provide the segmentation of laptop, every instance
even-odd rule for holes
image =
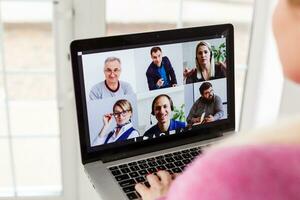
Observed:
[[[235,128],[234,59],[234,39],[233,26],[229,24],[187,28],[97,38],[76,40],[71,43],[71,56],[79,134],[82,163],[86,173],[94,187],[102,199],[140,199],[139,195],[134,189],[134,185],[139,182],[149,186],[145,176],[158,170],[167,170],[171,173],[179,173],[185,170],[186,166],[207,146],[222,138],[228,133],[233,133]]]

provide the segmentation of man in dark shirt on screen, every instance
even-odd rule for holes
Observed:
[[[164,56],[162,56],[162,51],[160,47],[152,47],[150,51],[152,61],[148,68],[146,72],[146,74],[148,85],[149,90],[161,89],[162,88],[175,87],[177,84],[176,76],[173,68],[170,61],[169,61],[168,57]]]
[[[224,110],[222,102],[222,100],[218,95],[214,94],[213,87],[212,89],[212,84],[209,82],[203,82],[200,87],[199,89],[200,95],[201,95],[193,105],[189,113],[187,118],[187,122],[189,126],[202,124],[205,123],[211,122],[222,119],[224,115]]]
[[[183,122],[172,119],[172,112],[174,109],[173,101],[172,101],[171,97],[165,94],[161,94],[157,96],[153,99],[152,105],[152,109],[151,114],[156,117],[157,122],[156,124],[147,130],[144,134],[144,138],[154,138],[159,137],[165,135],[169,135],[175,133],[177,129],[178,130],[185,128],[185,123]]]

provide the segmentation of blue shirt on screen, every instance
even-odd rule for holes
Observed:
[[[169,84],[168,78],[166,73],[164,65],[162,63],[161,67],[158,68],[158,72],[160,75],[164,82],[162,86],[163,87],[167,87]]]
[[[185,128],[185,123],[180,121],[177,121],[171,118],[169,127],[167,131],[162,133],[159,128],[157,124],[153,126],[145,132],[144,136],[148,137],[149,138],[155,138],[164,135],[170,135],[170,132],[183,128]]]

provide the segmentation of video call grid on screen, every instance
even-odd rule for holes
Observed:
[[[227,83],[226,76],[210,80],[191,83],[187,83],[187,79],[183,75],[185,69],[193,70],[196,65],[196,46],[201,41],[209,43],[211,47],[219,48],[224,43],[223,51],[227,51],[226,41],[226,37],[220,37],[212,39],[199,40],[169,44],[155,45],[144,47],[109,51],[105,52],[85,52],[78,55],[81,59],[83,73],[87,115],[88,119],[89,136],[90,146],[93,147],[101,145],[112,144],[108,139],[106,142],[107,136],[111,131],[116,130],[117,125],[115,116],[111,115],[111,121],[103,134],[102,140],[99,140],[99,134],[104,125],[103,119],[104,115],[113,113],[113,106],[119,100],[124,99],[130,102],[132,108],[129,126],[132,126],[135,132],[133,137],[121,140],[117,140],[118,143],[130,140],[136,141],[155,138],[155,135],[151,137],[144,136],[145,132],[158,123],[156,116],[151,114],[152,108],[152,102],[156,96],[163,94],[168,95],[171,99],[175,108],[170,115],[170,119],[179,114],[178,110],[182,111],[181,117],[175,120],[184,123],[185,128],[188,128],[187,118],[194,104],[200,97],[199,87],[205,82],[209,82],[212,87],[214,95],[220,97],[223,108],[223,115],[217,120],[223,120],[228,118],[227,113]],[[172,67],[177,81],[176,86],[174,85],[169,87],[150,90],[147,80],[146,72],[150,65],[153,61],[150,54],[151,47],[160,47],[163,62],[167,59]],[[120,94],[109,97],[108,92],[104,98],[91,97],[91,92],[95,86],[105,80],[104,65],[105,60],[110,57],[118,58],[121,63],[121,69],[119,78],[120,84],[125,83],[125,89],[131,88],[131,94]],[[167,133],[169,135],[181,133],[182,128],[178,128]],[[197,128],[204,123],[195,123],[195,126],[188,127]],[[226,52],[222,61],[226,64]],[[158,133],[159,136],[164,136],[166,133]]]

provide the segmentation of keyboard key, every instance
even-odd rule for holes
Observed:
[[[168,154],[163,155],[167,158],[174,156],[170,153]]]
[[[184,153],[186,154],[182,154],[182,157],[187,159],[188,158],[192,158],[192,156],[188,153]]]
[[[128,166],[132,166],[137,165],[137,162],[132,162],[128,164]]]
[[[146,163],[146,160],[140,160],[136,162],[139,164]]]
[[[141,176],[136,178],[135,177],[135,181],[138,183],[145,182],[145,178]]]
[[[131,166],[130,169],[132,171],[137,171],[141,169],[139,167],[135,165],[136,166]]]
[[[186,165],[190,163],[190,160],[188,159],[184,159],[182,162]]]
[[[176,161],[171,157],[165,159],[166,161],[166,162],[170,163]]]
[[[168,163],[166,161],[162,159],[163,160],[158,160],[157,163],[158,165],[162,165]]]
[[[175,157],[174,155],[174,159],[178,161],[181,160],[185,159],[180,155],[176,155]]]
[[[121,172],[125,174],[130,172],[130,169],[128,168],[123,168],[122,167]]]
[[[199,149],[195,147],[196,148],[191,148],[190,150],[191,152],[195,152]]]
[[[175,167],[176,166],[172,163],[169,163],[164,166],[168,169],[171,169]]]
[[[161,155],[161,156],[154,157],[156,158],[156,160],[164,159],[163,158],[165,157]]]
[[[199,153],[197,152],[191,152],[190,154],[195,157],[199,155]]]
[[[158,165],[155,161],[151,161],[153,162],[148,162],[148,164],[150,167],[154,167]]]
[[[156,169],[159,170],[165,170],[167,168],[165,166],[161,165],[162,166],[157,166]]]
[[[125,187],[133,185],[136,183],[134,179],[130,179],[128,180],[127,180],[120,182],[119,183],[121,187]]]
[[[143,176],[148,174],[149,173],[145,170],[141,170],[137,172],[139,173],[139,174]]]
[[[119,168],[127,168],[129,166],[126,164],[121,164],[123,165],[119,165]]]
[[[128,174],[131,176],[129,177],[134,178],[139,176],[140,175],[136,172],[132,172]]]
[[[111,171],[111,172],[114,176],[121,175],[121,171],[117,169],[118,170]]]
[[[145,169],[149,167],[150,166],[146,163],[143,163],[138,166],[142,169]]]
[[[173,163],[178,167],[185,165],[184,164],[184,163],[180,161],[177,161]]]
[[[187,149],[185,150],[180,151],[183,153],[188,153],[190,151]]]
[[[134,185],[131,186],[125,187],[124,186],[123,190],[125,193],[134,192],[135,190]]]
[[[136,193],[132,192],[133,193],[128,193],[127,195],[128,199],[132,200],[137,199],[138,199],[138,197]]]
[[[110,167],[109,170],[112,171],[117,170],[119,168],[116,166],[112,166],[114,167]]]
[[[183,171],[179,168],[173,168],[172,171],[174,173],[181,173]]]
[[[146,170],[150,173],[153,173],[157,171],[155,168],[149,168]]]
[[[147,159],[146,160],[146,161],[151,162],[151,161],[155,161],[155,158],[149,158]]]
[[[122,181],[130,178],[129,175],[125,174],[118,176],[115,177],[117,181]]]

